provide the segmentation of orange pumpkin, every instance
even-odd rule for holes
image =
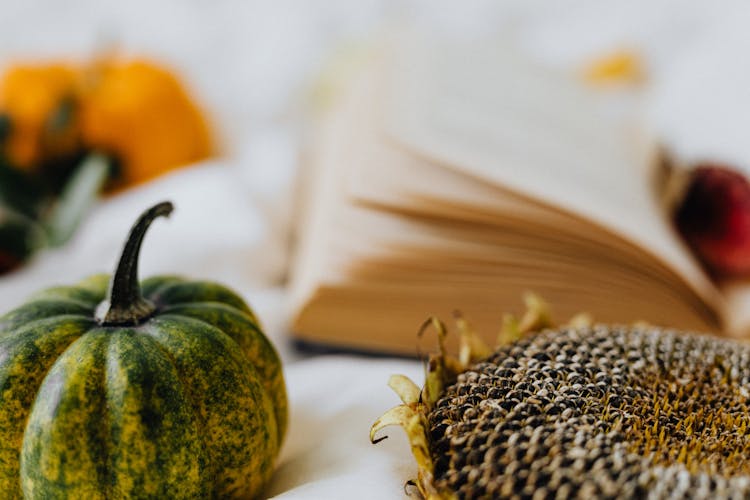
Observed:
[[[212,148],[208,127],[201,113],[176,78],[169,72],[147,61],[137,60],[128,62],[112,61],[104,62],[94,69],[91,84],[87,89],[82,100],[81,119],[82,138],[87,147],[111,153],[121,161],[122,167],[117,185],[128,186],[146,181],[175,168],[205,158],[211,154]]]
[[[120,188],[144,182],[182,165],[203,159],[212,153],[212,143],[206,121],[175,75],[153,63],[142,60],[107,59],[87,66],[57,63],[42,65],[17,65],[10,68],[0,83],[0,111],[9,121],[9,131],[0,144],[0,149],[16,167],[28,170],[38,169],[41,164],[72,157],[82,151],[101,151],[116,158],[120,167],[111,185]]]
[[[35,65],[23,64],[11,66],[0,83],[0,112],[6,115],[10,123],[10,131],[1,149],[7,157],[16,167],[26,170],[30,170],[53,155],[67,153],[76,147],[77,137],[73,113],[70,113],[67,120],[59,120],[66,106],[74,106],[78,95],[77,85],[79,73],[74,66],[60,63]]]

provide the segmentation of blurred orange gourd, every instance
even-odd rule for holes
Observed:
[[[40,164],[82,152],[100,151],[115,158],[120,168],[110,186],[119,188],[126,187],[149,180],[177,167],[206,158],[212,153],[212,142],[207,124],[202,114],[176,77],[166,69],[148,61],[108,59],[84,67],[71,64],[15,65],[7,71],[0,85],[0,111],[9,120],[9,130],[3,142],[3,151],[14,166],[31,171]]]
[[[143,60],[108,57],[84,65],[61,60],[48,63],[22,63],[9,66],[0,77],[0,274],[13,270],[43,248],[60,246],[71,238],[91,205],[103,190],[115,191],[142,183],[181,166],[201,160],[212,154],[212,143],[208,127],[203,115],[174,74],[159,65]]]
[[[84,94],[81,110],[81,129],[83,143],[93,149],[111,153],[122,162],[119,183],[125,187],[146,181],[175,168],[205,158],[211,154],[212,150],[208,127],[201,113],[178,81],[170,72],[146,61],[103,62],[92,71],[92,83]]]
[[[9,129],[5,135],[3,151],[9,160],[19,169],[30,170],[55,152],[50,150],[50,129],[55,116],[60,108],[78,98],[77,84],[79,77],[79,70],[74,66],[60,63],[45,65],[14,65],[7,70],[0,85],[0,111],[9,122]]]

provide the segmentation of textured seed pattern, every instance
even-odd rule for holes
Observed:
[[[455,491],[459,498],[707,498],[746,498],[750,496],[750,346],[715,338],[649,328],[597,326],[593,328],[551,330],[535,334],[500,349],[459,376],[428,415],[430,446],[435,467],[434,484],[439,491]]]

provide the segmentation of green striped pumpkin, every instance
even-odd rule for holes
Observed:
[[[132,230],[113,278],[95,276],[77,285],[46,290],[0,319],[0,488],[3,498],[160,498],[247,498],[255,496],[269,479],[287,426],[287,400],[279,357],[259,326],[256,317],[240,297],[221,285],[166,276],[137,281],[137,261],[143,235],[154,218],[171,213],[173,205],[165,201],[144,213]]]

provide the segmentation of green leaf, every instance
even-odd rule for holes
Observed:
[[[58,199],[50,212],[44,224],[47,230],[49,246],[55,247],[65,244],[73,235],[86,214],[98,197],[110,174],[110,160],[105,156],[97,152],[86,157],[76,169],[64,187]]]

